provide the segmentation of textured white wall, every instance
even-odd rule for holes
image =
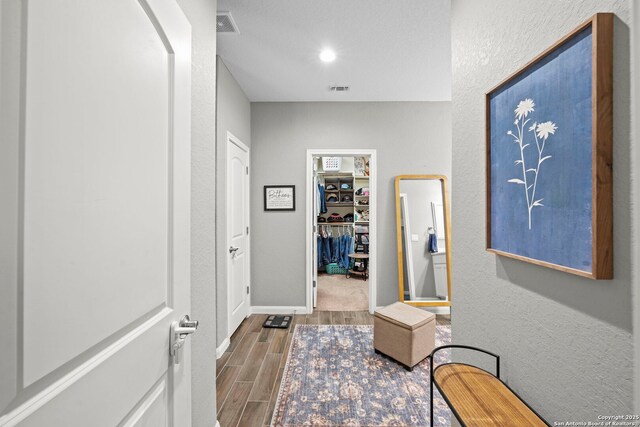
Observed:
[[[633,57],[633,63],[632,78],[634,111],[633,118],[634,127],[633,134],[633,146],[640,146],[640,2],[636,0],[632,3],[633,13],[632,39]],[[634,306],[635,308],[634,312],[635,378],[635,413],[640,413],[640,297],[640,265],[636,264],[634,271],[635,275],[634,280],[635,288]],[[638,179],[634,179],[635,193],[634,216],[637,226],[637,220],[640,215],[640,183]],[[640,259],[640,227],[636,226],[635,232],[634,255],[632,259],[636,260]],[[634,158],[635,162],[632,169],[637,171],[640,167],[640,150],[636,149]]]
[[[216,336],[215,253],[215,145],[216,53],[216,0],[177,0],[192,25],[192,123],[191,224],[191,253],[192,257],[191,268],[192,306],[191,317],[200,321],[198,332],[192,336],[192,426],[216,426],[215,365]]]
[[[608,0],[557,1],[492,0],[480,2],[473,0],[454,0],[452,7],[453,77],[453,262],[454,304],[452,320],[453,339],[456,343],[478,345],[503,355],[504,379],[550,422],[571,420],[596,421],[597,415],[632,413],[633,367],[631,273],[639,261],[631,259],[632,245],[630,230],[640,222],[637,213],[631,216],[631,204],[639,202],[631,192],[631,182],[637,179],[637,169],[631,169],[629,153],[637,153],[638,147],[630,143],[630,1]],[[615,12],[614,91],[614,208],[615,279],[610,281],[594,281],[518,261],[498,257],[485,251],[484,93],[500,81],[599,10]]]
[[[222,59],[217,57],[217,83],[216,136],[217,175],[216,196],[218,209],[216,214],[217,246],[216,276],[217,280],[217,338],[216,345],[220,346],[228,335],[227,267],[226,263],[229,255],[227,249],[226,184],[227,186],[226,173],[227,132],[230,132],[247,146],[251,147],[251,105],[243,91],[227,68]]]
[[[305,199],[306,149],[352,148],[377,149],[378,183],[378,227],[377,304],[381,307],[398,299],[394,177],[401,174],[442,174],[450,177],[451,157],[451,119],[449,102],[410,102],[346,103],[321,102],[317,103],[252,103],[252,175],[251,180],[252,264],[252,306],[305,306]],[[263,212],[263,186],[269,184],[296,184],[296,212]]]

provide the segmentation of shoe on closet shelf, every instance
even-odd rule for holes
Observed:
[[[344,220],[339,214],[334,212],[328,217],[327,221],[330,222],[343,222]]]
[[[356,210],[356,220],[359,221],[368,221],[369,219],[369,210],[367,209],[365,210]]]

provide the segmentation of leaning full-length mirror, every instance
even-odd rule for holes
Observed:
[[[417,306],[451,306],[450,229],[447,193],[446,177],[439,175],[402,175],[395,178],[398,258],[398,281],[400,301]]]

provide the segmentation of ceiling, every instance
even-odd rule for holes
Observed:
[[[451,99],[450,0],[218,0],[218,11],[231,11],[240,34],[217,33],[218,53],[252,102],[351,101],[445,101]],[[331,63],[322,63],[317,56],[324,47],[330,47],[337,53],[337,59]],[[349,92],[329,92],[329,85],[350,85]]]

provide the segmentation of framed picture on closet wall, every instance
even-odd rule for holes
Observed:
[[[487,250],[496,254],[594,279],[613,279],[612,166],[613,14],[600,12],[535,58],[486,94],[486,230]]]
[[[365,157],[354,157],[354,175],[357,176],[369,176],[369,162],[367,158]]]
[[[264,211],[295,211],[295,185],[266,185],[264,188]]]

